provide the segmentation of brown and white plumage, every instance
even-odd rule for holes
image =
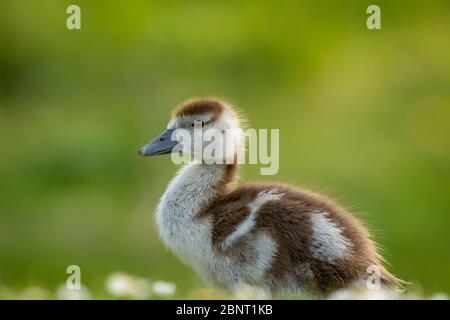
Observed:
[[[183,167],[169,185],[158,206],[157,221],[161,236],[167,245],[186,263],[191,266],[208,282],[231,289],[243,283],[259,286],[273,292],[302,292],[306,291],[325,292],[330,289],[346,287],[369,276],[367,268],[374,265],[380,272],[381,283],[388,287],[396,287],[400,282],[384,268],[380,257],[365,227],[344,209],[326,197],[297,187],[281,183],[246,183],[239,187],[233,187],[237,174],[238,164],[216,164],[192,163]],[[168,125],[168,130],[180,128],[190,129],[194,120],[202,120],[205,128],[232,129],[238,127],[240,122],[232,108],[225,103],[214,99],[195,99],[184,103],[175,111]],[[162,154],[153,147],[156,142],[140,150],[141,155]],[[236,160],[240,150],[233,150]],[[167,147],[163,153],[171,152]],[[241,146],[241,140],[235,144]]]

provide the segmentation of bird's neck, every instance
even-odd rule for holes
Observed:
[[[221,197],[226,195],[231,189],[231,184],[236,178],[237,165],[210,165],[193,163],[183,167],[170,183],[166,191],[160,200],[157,210],[156,215],[157,224],[162,238],[172,249],[182,255],[186,252],[191,252],[185,248],[186,245],[193,246],[196,238],[198,241],[197,246],[201,246],[204,241],[204,234],[209,235],[208,224],[199,223],[199,218],[203,221],[209,221],[202,219],[207,217],[208,208],[214,204]],[[185,258],[189,261],[189,256]]]
[[[166,215],[169,211],[172,216],[178,214],[185,216],[197,216],[207,209],[213,203],[230,192],[232,188],[233,183],[237,178],[237,164],[217,164],[191,163],[182,168],[170,183],[165,193],[161,199],[160,207],[165,207],[158,209],[158,212]],[[168,211],[166,212],[159,212],[160,211]]]

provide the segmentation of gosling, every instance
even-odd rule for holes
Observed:
[[[238,161],[213,163],[204,158],[185,165],[172,180],[161,198],[156,211],[156,220],[161,237],[167,246],[185,263],[190,266],[209,284],[232,290],[243,284],[260,287],[273,294],[282,293],[324,293],[365,281],[375,272],[382,287],[396,290],[402,282],[389,273],[383,265],[383,260],[372,241],[366,228],[354,217],[343,208],[324,196],[301,188],[283,183],[263,182],[246,183],[238,187],[233,186],[237,179]],[[175,152],[180,144],[172,134],[178,129],[184,129],[193,134],[198,122],[203,132],[212,128],[222,131],[240,129],[241,121],[232,107],[223,101],[206,98],[186,101],[175,110],[165,132],[138,151],[141,156],[153,156]],[[236,134],[232,136],[234,148],[224,153],[224,158],[237,160],[242,150],[243,134]],[[196,154],[192,149],[182,148],[182,152]]]

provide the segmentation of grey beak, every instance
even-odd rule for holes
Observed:
[[[161,155],[170,153],[173,149],[178,143],[176,140],[172,141],[172,134],[176,129],[167,129],[148,144],[141,148],[138,152],[139,155],[144,156],[150,156]]]

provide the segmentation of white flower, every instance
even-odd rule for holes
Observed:
[[[337,290],[331,293],[328,297],[329,300],[352,300],[356,299],[355,296],[354,292],[348,289],[339,289],[341,290]]]
[[[239,300],[250,300],[248,299],[256,300],[260,300],[269,299],[270,295],[264,290],[260,288],[252,286],[245,284],[240,284],[233,292],[233,298]]]
[[[383,289],[370,289],[359,287],[352,288],[340,289],[335,291],[329,295],[328,299],[331,300],[391,300],[401,298],[395,292]]]
[[[143,299],[147,299],[150,295],[150,287],[149,283],[146,279],[133,276],[124,273],[118,272],[119,273],[114,273],[109,276],[106,281],[106,287],[109,293],[114,296],[120,298]]]
[[[449,298],[447,294],[440,292],[436,293],[435,293],[429,298],[432,300],[448,300]]]
[[[81,286],[81,288],[79,289],[69,289],[66,284],[61,284],[58,288],[56,293],[57,299],[62,300],[90,300],[91,296],[90,292],[85,286]]]
[[[155,295],[160,296],[171,296],[175,293],[176,289],[176,285],[174,283],[161,281],[155,281],[152,286],[152,290]]]

